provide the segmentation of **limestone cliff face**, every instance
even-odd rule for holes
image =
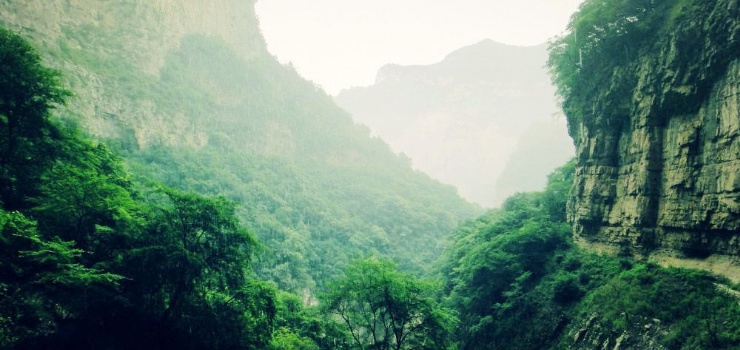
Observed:
[[[180,144],[196,147],[206,142],[206,134],[197,132],[197,125],[182,113],[163,110],[150,97],[127,94],[131,89],[111,83],[127,75],[132,84],[143,84],[158,80],[168,57],[179,50],[185,38],[198,35],[220,41],[243,59],[248,60],[264,55],[266,51],[254,10],[254,0],[161,0],[109,1],[87,0],[0,0],[0,24],[29,38],[37,44],[48,65],[60,69],[77,98],[70,101],[70,108],[60,114],[76,114],[85,128],[96,136],[122,138],[122,129],[131,131],[139,148],[155,143]]]
[[[708,268],[727,275],[736,280],[740,280],[740,49],[740,20],[737,0],[719,0],[692,9],[701,12],[699,16],[684,8],[686,20],[678,21],[675,28],[655,37],[655,43],[628,64],[617,67],[614,74],[634,74],[634,83],[619,102],[610,85],[603,86],[594,99],[610,99],[617,108],[593,108],[593,115],[568,119],[577,149],[577,172],[570,212],[577,240],[582,244],[596,249],[653,258],[666,263]],[[624,115],[607,117],[603,115],[616,112]]]

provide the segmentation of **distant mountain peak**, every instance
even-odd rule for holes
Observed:
[[[379,69],[374,86],[344,90],[334,98],[338,104],[351,113],[355,121],[369,126],[373,133],[387,141],[396,152],[402,152],[410,156],[415,167],[442,181],[457,186],[460,194],[469,199],[487,206],[497,206],[501,199],[500,193],[509,194],[515,192],[497,188],[495,184],[510,156],[514,153],[520,135],[534,123],[546,121],[557,111],[552,87],[544,67],[547,59],[547,45],[527,46],[508,45],[488,39],[458,49],[447,55],[444,60],[430,65],[410,65],[388,64]],[[573,154],[572,146],[564,128],[551,131],[559,134],[553,138],[562,141],[550,146],[547,152],[551,159],[565,161]],[[514,186],[517,191],[538,190],[530,183],[544,184],[545,175],[556,166],[543,169],[544,163],[520,177],[539,179],[524,184],[531,187]],[[520,143],[525,147],[535,147],[530,144]]]
[[[487,64],[494,64],[515,63],[521,60],[529,62],[542,61],[543,66],[547,56],[547,45],[543,43],[535,46],[520,46],[501,43],[490,39],[486,39],[477,43],[460,48],[448,54],[440,64],[455,64],[465,62],[484,62]]]
[[[442,77],[459,75],[474,79],[481,76],[486,76],[490,79],[509,79],[516,78],[531,81],[541,79],[547,57],[547,43],[531,46],[520,46],[501,43],[488,38],[474,44],[468,45],[451,52],[441,61],[430,65],[415,65],[387,64],[381,67],[376,75],[375,84],[399,83],[405,81],[428,80],[430,76]],[[448,79],[441,78],[442,82]]]

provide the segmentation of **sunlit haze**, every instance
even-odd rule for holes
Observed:
[[[342,89],[354,86],[363,86],[373,83],[377,69],[388,63],[407,64],[428,64],[436,62],[455,49],[487,39],[509,44],[526,46],[540,44],[563,31],[570,17],[583,0],[520,0],[514,1],[480,0],[463,0],[459,1],[437,0],[259,0],[256,7],[268,48],[283,63],[291,62],[304,77],[320,85],[331,94],[336,94]]]

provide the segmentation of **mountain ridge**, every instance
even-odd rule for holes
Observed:
[[[505,164],[517,146],[517,142],[525,130],[538,123],[550,123],[553,115],[557,114],[554,92],[544,69],[547,54],[545,45],[522,47],[503,44],[488,39],[453,51],[442,61],[429,65],[386,65],[378,71],[375,85],[344,90],[334,98],[339,105],[350,112],[356,122],[369,126],[373,133],[385,139],[396,152],[402,152],[410,157],[415,167],[446,183],[453,184],[464,197],[487,206],[497,206],[507,196],[518,191],[538,190],[544,186],[546,175],[569,158],[572,152],[563,124],[554,124],[553,132],[559,133],[559,141],[550,147],[551,162],[529,168],[534,170],[531,181],[522,187],[497,191],[496,184]]]

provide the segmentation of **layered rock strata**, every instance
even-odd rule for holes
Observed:
[[[717,1],[707,18],[698,18],[690,24],[708,36],[698,41],[704,44],[691,50],[681,46],[681,34],[662,39],[665,50],[644,55],[634,62],[631,72],[637,72],[636,84],[629,97],[628,115],[623,116],[624,123],[611,127],[606,123],[598,124],[571,120],[571,130],[577,146],[577,174],[569,210],[577,241],[582,245],[602,251],[651,258],[667,264],[706,268],[740,281],[740,53],[736,49],[740,40],[740,26],[737,19],[738,3],[730,1]],[[722,33],[719,39],[713,33]]]

